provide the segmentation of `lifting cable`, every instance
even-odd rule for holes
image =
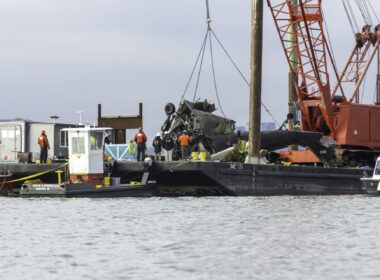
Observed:
[[[202,53],[207,40],[208,33],[206,33],[206,35],[202,43],[202,45],[197,57],[196,61],[193,68],[189,79],[187,83],[183,94],[182,95],[180,102],[181,103],[183,101],[189,86],[193,77],[195,70],[197,66]]]
[[[218,103],[220,109],[223,116],[226,117],[226,115],[225,115],[221,105],[218,91],[216,79],[214,64],[214,58],[213,54],[212,41],[211,36],[209,36],[210,53],[211,59],[212,71],[213,75],[214,85],[215,90]]]
[[[342,0],[343,5],[348,19],[350,23],[351,28],[354,35],[358,32],[359,29],[355,18],[353,14],[352,9],[349,2],[346,2],[349,0]]]
[[[242,78],[248,87],[250,87],[250,84],[236,64],[221,42],[212,29],[212,34],[221,47],[224,52],[228,58]],[[279,127],[281,126],[277,120],[275,118],[267,106],[262,102],[261,103],[261,104],[267,113],[278,126]]]
[[[331,59],[332,66],[336,77],[337,81],[339,81],[339,77],[336,60],[334,50],[332,46],[331,38],[329,32],[326,19],[324,15],[322,8],[321,10],[323,21],[324,27],[326,31],[327,36],[327,40],[326,43],[328,47],[327,49],[330,57]],[[340,89],[343,96],[344,96],[344,91],[341,84],[340,85]]]
[[[368,10],[365,0],[355,0],[356,3],[358,7],[364,21],[366,25],[373,25],[372,22],[371,17]]]
[[[214,87],[217,99],[218,105],[220,109],[223,116],[226,117],[223,110],[222,106],[220,102],[219,94],[217,86],[215,70],[214,65],[214,61],[212,45],[211,37],[210,33],[212,29],[211,26],[211,22],[209,4],[208,0],[206,0],[206,20],[207,24],[206,41],[209,39],[210,50],[210,54],[212,70],[213,79],[214,83]],[[196,85],[193,98],[193,103],[194,105],[195,101],[199,84],[201,71],[202,70],[204,55],[206,49],[207,41],[203,46],[202,57],[199,69],[198,76],[196,83]]]
[[[207,31],[205,39],[206,39],[205,44],[204,43],[201,57],[200,65],[197,78],[196,85],[193,98],[193,106],[194,104],[196,97],[199,84],[200,78],[201,73],[203,64],[205,51],[206,49],[207,39],[209,35],[208,31]]]
[[[359,32],[360,28],[359,30],[359,26],[356,19],[355,12],[354,14],[353,9],[349,0],[346,0],[349,8],[349,10],[353,19],[353,20],[355,24],[356,30],[355,34],[357,32]]]
[[[377,15],[373,7],[371,2],[369,0],[368,3],[370,7],[372,12],[376,19],[378,24],[380,23],[379,17]]]
[[[191,74],[181,98],[181,102],[183,101],[187,92],[195,72],[199,63],[199,68],[197,78],[193,99],[193,104],[196,98],[198,89],[201,72],[203,65],[205,51],[208,39],[210,46],[210,51],[212,71],[213,77],[214,87],[217,99],[218,104],[222,114],[226,117],[222,108],[219,95],[216,78],[215,68],[213,47],[212,42],[212,37],[214,37],[221,48],[249,88],[250,84],[236,64],[219,39],[211,27],[211,19],[210,14],[209,1],[205,0],[206,2],[206,15],[207,31],[203,41],[195,63],[192,70]],[[267,113],[278,126],[280,126],[279,122],[275,119],[273,115],[265,104],[261,102],[261,104]]]
[[[373,25],[373,23],[371,15],[369,9],[368,10],[367,0],[362,0],[362,3],[363,9],[367,18],[367,22],[368,21],[370,25]]]
[[[359,103],[363,103],[364,101],[364,94],[366,86],[367,75],[365,76],[364,77],[362,88],[361,95],[359,95]]]

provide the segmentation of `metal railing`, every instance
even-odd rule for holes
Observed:
[[[108,144],[110,145],[105,145],[105,151],[106,155],[112,157],[112,159],[120,161],[127,160],[136,160],[136,156],[134,153],[133,155],[129,152],[127,144]]]

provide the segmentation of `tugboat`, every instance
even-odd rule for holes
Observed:
[[[61,182],[61,173],[58,173],[58,184],[47,184],[41,183],[35,184],[24,184],[20,190],[20,195],[25,197],[38,196],[53,196],[76,197],[130,197],[128,196],[139,197],[152,196],[156,195],[156,184],[152,181],[148,181],[150,169],[152,165],[152,161],[148,161],[144,162],[143,176],[141,182],[132,182],[129,184],[120,184],[120,177],[110,177],[110,172],[108,164],[104,160],[104,145],[106,133],[110,128],[94,128],[87,126],[83,128],[75,128],[63,129],[68,132],[69,142],[69,159],[68,166],[69,172],[65,172],[66,181]]]
[[[368,178],[369,177],[365,177],[361,178],[362,185],[362,189],[368,193],[368,194],[373,195],[379,196],[380,194],[380,157],[378,157],[376,161],[376,164],[373,173],[372,177]]]

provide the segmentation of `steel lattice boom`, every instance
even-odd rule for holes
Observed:
[[[299,106],[302,112],[302,130],[323,132],[326,136],[330,136],[342,146],[361,150],[380,149],[380,132],[377,128],[380,118],[380,54],[379,50],[380,40],[380,26],[376,26],[373,31],[372,25],[363,27],[362,32],[357,33],[355,39],[355,46],[342,72],[339,76],[324,33],[324,19],[322,9],[322,0],[267,0],[291,71],[298,98]],[[372,105],[361,104],[359,89],[377,52],[378,56],[378,66],[379,72],[377,77],[378,91],[376,104]],[[337,83],[332,89],[330,84],[329,69],[333,69]],[[347,87],[348,83],[352,87]],[[345,96],[349,93],[349,97]]]
[[[304,130],[313,131],[321,131],[326,130],[325,124],[327,125],[330,132],[334,131],[331,107],[331,98],[330,85],[327,62],[327,46],[323,30],[323,17],[320,5],[321,0],[307,0],[299,1],[298,4],[292,4],[293,1],[275,0],[267,0],[272,12],[289,65],[292,72],[302,112],[304,117],[302,123]]]

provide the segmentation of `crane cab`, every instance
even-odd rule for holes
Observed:
[[[78,182],[89,183],[95,185],[102,185],[104,178],[104,158],[103,154],[106,134],[106,132],[112,128],[96,128],[88,126],[81,128],[68,128],[63,130],[68,132],[69,160],[69,164],[70,182]]]

